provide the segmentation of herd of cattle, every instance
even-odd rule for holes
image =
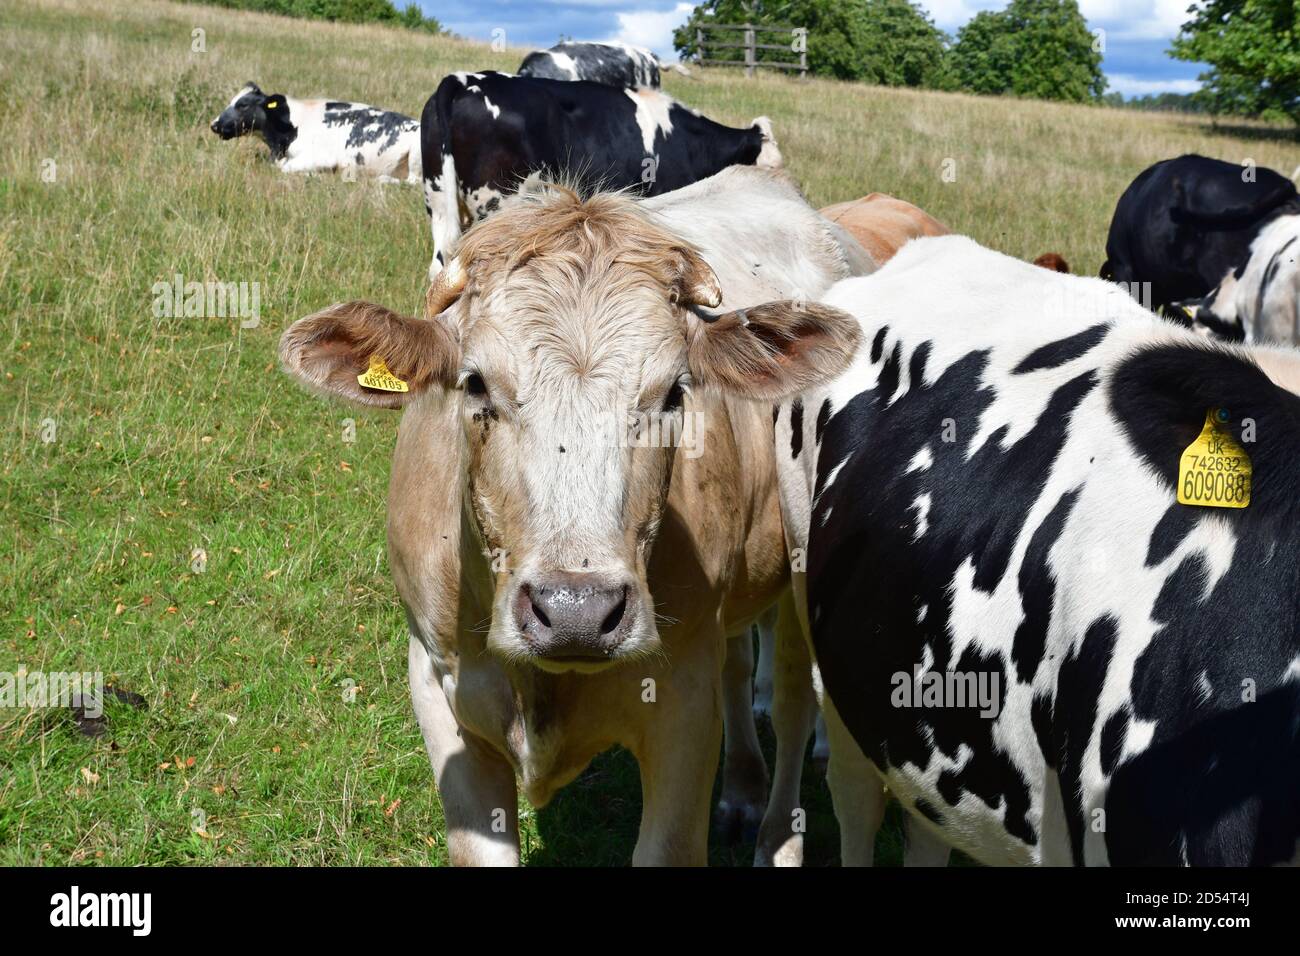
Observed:
[[[796,866],[803,859],[799,774],[820,714],[843,863],[869,865],[887,798],[907,808],[907,863],[944,863],[952,846],[986,864],[1259,865],[1300,862],[1300,198],[1284,175],[1190,155],[1146,169],[1118,200],[1101,278],[1075,277],[1055,253],[1028,264],[979,246],[908,203],[880,194],[814,211],[785,174],[769,121],[728,129],[660,93],[654,55],[592,44],[530,54],[519,74],[461,73],[444,78],[418,121],[355,103],[300,100],[246,86],[211,126],[223,138],[258,131],[284,170],[359,168],[394,179],[422,180],[435,251],[422,318],[354,300],[295,321],[279,344],[284,370],[318,392],[362,405],[404,409],[389,489],[388,554],[409,627],[409,681],[458,865],[518,863],[517,785],[539,807],[605,749],[622,744],[639,763],[644,803],[634,863],[705,863],[719,746],[726,740],[717,823],[727,831],[756,828],[756,862]],[[755,731],[755,709],[771,713],[777,756],[770,777]],[[755,700],[753,625],[763,630]]]

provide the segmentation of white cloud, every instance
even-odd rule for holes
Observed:
[[[1108,92],[1118,91],[1127,97],[1168,92],[1188,94],[1199,90],[1202,84],[1196,79],[1145,79],[1128,74],[1108,74]]]
[[[946,32],[954,33],[977,13],[983,10],[1000,10],[1006,6],[1006,0],[920,0],[920,5],[927,11],[938,27]]]
[[[1171,39],[1177,35],[1182,24],[1191,18],[1187,11],[1193,0],[1080,0],[1080,11],[1092,27],[1104,27],[1110,35],[1119,39]]]
[[[676,60],[672,39],[673,31],[687,20],[695,5],[688,2],[678,2],[674,9],[667,11],[649,11],[637,10],[617,13],[619,29],[606,40],[650,48],[665,60]]]

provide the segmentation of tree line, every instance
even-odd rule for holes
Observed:
[[[808,29],[807,63],[810,73],[866,83],[1156,109],[1178,109],[1300,121],[1300,3],[1295,0],[1197,0],[1168,53],[1172,58],[1211,64],[1211,70],[1200,77],[1204,88],[1189,95],[1164,94],[1126,101],[1117,93],[1106,93],[1107,81],[1102,69],[1104,37],[1090,30],[1075,0],[1011,0],[1003,10],[979,12],[950,38],[911,0],[704,0],[674,35],[674,47],[684,58],[697,55],[697,25],[713,23],[787,24]],[[742,59],[742,50],[709,50],[710,59]],[[774,42],[767,34],[758,42]]]

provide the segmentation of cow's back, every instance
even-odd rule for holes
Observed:
[[[917,237],[948,235],[951,231],[945,225],[915,205],[885,194],[873,193],[859,199],[835,204],[822,208],[821,214],[848,231],[878,265],[883,265],[907,242]]]
[[[1261,227],[1297,196],[1293,184],[1275,171],[1264,168],[1251,168],[1195,155],[1186,155],[1154,164],[1136,177],[1119,199],[1108,233],[1103,277],[1122,282],[1151,283],[1151,305],[1160,306],[1207,295],[1229,272],[1245,262],[1251,242]]]

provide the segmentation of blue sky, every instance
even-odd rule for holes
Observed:
[[[503,29],[506,42],[513,46],[551,46],[562,34],[588,40],[617,39],[651,48],[667,59],[676,59],[671,44],[672,29],[687,20],[693,5],[682,0],[452,0],[419,0],[421,6],[454,32],[470,38],[492,40],[494,30]],[[1091,28],[1105,30],[1104,68],[1112,89],[1128,95],[1166,91],[1189,92],[1198,87],[1196,76],[1204,67],[1170,59],[1165,52],[1193,0],[1079,0],[1080,7]],[[980,10],[1004,8],[1007,0],[919,0],[938,26],[951,34]]]

